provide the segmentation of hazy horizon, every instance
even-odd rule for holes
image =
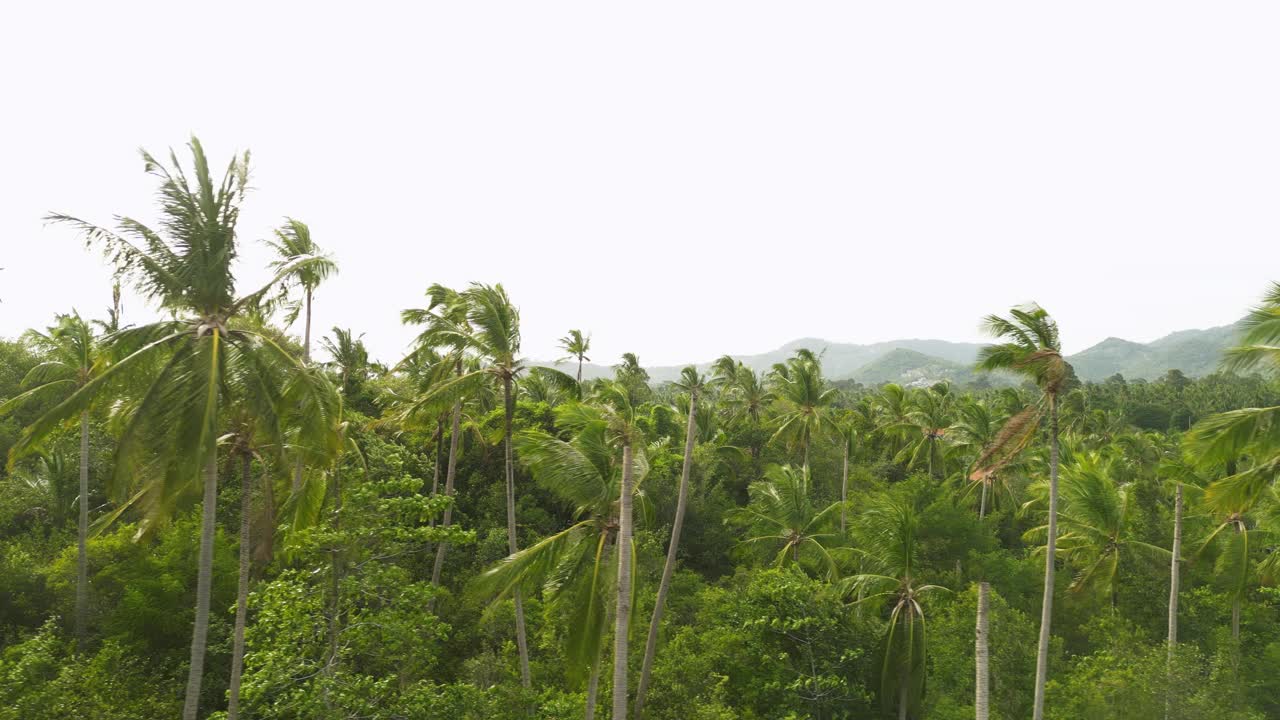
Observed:
[[[433,6],[361,12],[229,2],[212,12],[157,2],[131,6],[30,4],[15,8],[0,60],[21,71],[6,76],[0,218],[0,336],[12,337],[72,308],[101,317],[110,302],[110,271],[67,228],[43,226],[46,212],[65,212],[106,224],[116,212],[150,220],[154,185],[135,152],[140,145],[158,154],[198,134],[219,170],[236,149],[253,151],[253,187],[241,219],[241,287],[265,280],[265,237],[286,215],[304,220],[342,268],[316,295],[316,334],[336,325],[362,332],[376,358],[395,360],[414,333],[399,325],[398,310],[420,304],[429,283],[502,282],[522,311],[524,353],[541,361],[557,358],[556,340],[572,327],[593,333],[593,360],[606,366],[630,350],[647,365],[671,365],[767,351],[804,336],[862,344],[913,337],[981,343],[980,317],[1035,299],[1058,318],[1067,352],[1075,353],[1111,336],[1144,343],[1178,330],[1226,325],[1242,316],[1275,276],[1267,252],[1280,231],[1274,200],[1280,193],[1280,99],[1268,92],[1280,54],[1271,37],[1280,6],[1176,7],[1161,3],[1086,3],[1061,8],[1010,3],[856,6],[840,3],[793,6],[660,3],[629,9],[581,3]],[[151,317],[141,300],[126,296],[126,322]]]

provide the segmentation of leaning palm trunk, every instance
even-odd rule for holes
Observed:
[[[198,712],[204,660],[206,651],[212,576],[213,545],[216,520],[215,510],[217,491],[217,456],[211,449],[206,465],[203,491],[201,528],[196,596],[196,605],[187,686],[185,695],[183,715],[184,720],[195,720]]]
[[[453,498],[459,446],[461,411],[461,402],[457,401],[454,405],[452,412],[451,427],[451,433],[445,480],[445,495],[449,498]],[[446,552],[447,544],[442,542],[437,548],[431,579],[433,585],[439,585]],[[442,525],[445,529],[450,527],[452,518],[452,505],[448,505],[443,512]]]
[[[674,570],[687,502],[689,481],[695,441],[695,422],[697,407],[697,392],[691,392],[681,479],[679,485],[677,506],[667,555],[650,624],[635,700],[635,715],[637,719],[643,717],[643,708],[655,654],[659,629]]]
[[[227,716],[228,720],[236,720],[239,716],[239,702],[244,653],[250,561],[251,465],[251,456],[245,452],[241,459],[241,512],[239,536],[239,562],[237,600],[233,638],[233,648]]]
[[[612,720],[626,720],[628,689],[627,685],[628,635],[631,611],[632,566],[632,449],[629,440],[623,446],[623,462],[619,509],[618,562],[617,595],[615,625]]]
[[[978,587],[975,650],[975,669],[976,673],[975,696],[975,710],[976,720],[989,720],[989,595],[990,587],[988,582],[979,582]]]
[[[89,433],[89,421],[88,412],[83,412],[80,419],[79,511],[77,535],[77,578],[75,602],[75,623],[78,646],[83,651],[85,647],[87,627],[88,591],[87,568],[88,489]]]
[[[1038,646],[1033,716],[1033,720],[1043,720],[1048,656],[1054,587],[1057,522],[1059,453],[1057,397],[1050,394],[1050,476],[1045,571],[1041,619]]]
[[[503,381],[505,422],[504,423],[504,447],[505,463],[508,539],[510,553],[514,555],[518,550],[514,486],[514,462],[512,446],[512,431],[514,408],[511,376],[504,376]],[[527,689],[531,684],[530,669],[521,590],[517,587],[513,592],[518,652],[519,650],[522,685]]]

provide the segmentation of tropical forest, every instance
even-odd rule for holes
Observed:
[[[1184,369],[1150,358],[1145,376],[1107,374],[1065,352],[1052,310],[1016,297],[971,322],[988,337],[968,361],[919,363],[916,349],[899,349],[861,377],[834,372],[835,351],[801,342],[764,364],[729,355],[652,374],[632,352],[613,365],[592,364],[592,327],[564,327],[559,357],[533,357],[522,350],[521,303],[498,282],[440,285],[424,267],[416,307],[383,307],[416,338],[400,357],[374,357],[360,328],[326,323],[326,284],[343,272],[342,259],[289,208],[271,208],[277,227],[240,228],[241,206],[253,197],[249,154],[212,158],[194,137],[186,146],[140,158],[155,193],[105,219],[52,208],[44,221],[78,236],[63,252],[101,255],[118,291],[97,308],[69,308],[0,343],[0,720],[179,718],[231,720],[576,718],[670,720],[926,719],[1257,720],[1280,717],[1280,288],[1261,288],[1204,367]],[[244,249],[252,244],[272,253],[262,286],[241,282]],[[146,309],[121,304],[122,291],[146,299]]]

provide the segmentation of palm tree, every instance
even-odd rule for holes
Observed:
[[[84,411],[107,384],[127,372],[155,369],[123,428],[117,450],[118,477],[134,476],[124,470],[147,463],[140,477],[153,478],[141,494],[154,512],[171,507],[174,496],[202,477],[203,494],[195,615],[183,718],[193,720],[198,708],[208,627],[217,486],[217,438],[223,409],[237,398],[254,396],[261,407],[276,407],[281,396],[295,399],[302,422],[325,424],[323,395],[332,387],[303,373],[301,365],[269,335],[248,327],[236,327],[232,321],[251,312],[284,278],[319,260],[303,256],[278,269],[266,286],[237,297],[231,265],[236,256],[236,226],[248,179],[248,154],[232,159],[220,183],[214,183],[202,145],[191,138],[194,187],[174,154],[170,153],[171,170],[144,150],[145,169],[160,178],[160,231],[154,230],[129,217],[118,218],[116,232],[63,214],[50,215],[51,221],[73,225],[92,244],[103,247],[120,272],[132,278],[138,289],[174,318],[117,333],[113,341],[123,359],[90,381],[25,431],[15,448],[20,452],[30,448],[61,422]],[[291,368],[290,386],[282,389],[261,368],[269,361]],[[265,424],[279,423],[279,416],[268,413],[258,419]]]
[[[361,385],[369,378],[371,365],[367,349],[362,340],[364,334],[356,335],[349,329],[344,329],[334,326],[333,331],[333,340],[327,337],[321,339],[321,346],[332,358],[327,364],[338,372],[340,379],[340,387],[344,396],[350,398]]]
[[[58,315],[56,324],[43,333],[34,330],[27,333],[27,341],[43,358],[42,362],[31,369],[21,385],[30,389],[0,405],[0,416],[31,400],[59,398],[63,400],[101,374],[106,367],[106,358],[90,325],[74,312],[70,315]],[[87,548],[89,497],[89,412],[87,408],[79,414],[79,477],[77,537],[77,573],[75,603],[75,628],[77,640],[82,649],[86,640],[88,601]],[[11,454],[10,463],[18,456]]]
[[[819,359],[810,351],[801,349],[785,363],[775,364],[770,376],[782,408],[776,419],[777,427],[772,440],[785,442],[792,450],[799,449],[802,453],[804,468],[808,469],[811,442],[814,438],[828,433],[833,429],[829,409],[838,392],[836,388],[825,388]]]
[[[285,301],[291,284],[295,284],[303,290],[302,307],[294,304],[287,314],[286,325],[295,321],[300,310],[305,313],[302,364],[310,364],[313,306],[313,295],[316,288],[338,270],[336,262],[313,241],[309,227],[301,221],[286,217],[285,223],[274,231],[275,241],[268,240],[266,244],[275,252],[276,257],[269,266],[276,271],[287,266],[297,258],[307,257],[317,259],[295,269],[287,282],[280,285],[280,300]],[[292,488],[294,492],[298,492],[302,483],[303,464],[300,459],[295,464]]]
[[[574,380],[561,372],[545,367],[530,367],[520,353],[519,313],[502,286],[473,283],[468,289],[456,295],[456,307],[465,310],[465,323],[439,313],[427,333],[436,345],[451,346],[474,354],[483,362],[480,366],[439,385],[419,401],[426,406],[445,398],[457,402],[463,397],[478,390],[485,384],[495,384],[502,389],[504,413],[504,443],[507,519],[509,554],[519,551],[515,507],[515,485],[512,437],[516,384],[527,371],[568,389],[577,389]],[[526,688],[531,684],[521,589],[517,586],[512,593],[515,606],[516,636],[520,657],[522,683]],[[629,498],[624,497],[624,503],[629,505]]]
[[[685,447],[675,516],[673,522],[666,560],[656,597],[648,634],[635,701],[635,717],[641,719],[657,642],[658,633],[675,566],[687,503],[689,482],[695,442],[697,438],[696,427],[699,397],[712,381],[698,372],[695,367],[689,366],[682,370],[680,381],[675,386],[688,394],[689,402],[687,413]]]
[[[1063,558],[1079,569],[1070,586],[1075,592],[1094,591],[1108,594],[1113,611],[1116,605],[1117,576],[1122,558],[1140,555],[1146,559],[1167,558],[1169,551],[1133,538],[1130,514],[1132,489],[1113,480],[1116,462],[1097,453],[1079,454],[1064,468],[1060,490],[1062,503],[1059,518],[1062,528],[1058,543]],[[1046,525],[1027,530],[1027,538],[1039,538],[1047,531]]]
[[[958,451],[971,455],[975,462],[994,441],[998,433],[1000,420],[995,411],[985,403],[967,397],[957,407],[958,419],[954,426]],[[979,519],[985,518],[990,494],[996,480],[996,474],[992,473],[974,482],[981,486],[981,495],[979,503]]]
[[[313,294],[317,287],[339,270],[336,262],[313,241],[309,227],[301,221],[286,217],[285,223],[274,231],[275,240],[266,242],[278,257],[270,263],[271,268],[277,271],[288,266],[299,258],[313,258],[314,260],[296,268],[289,278],[291,284],[296,284],[303,292],[302,307],[293,309],[289,315],[289,322],[294,321],[300,309],[304,314],[303,363],[310,363]],[[287,283],[281,287],[282,291],[288,291]]]
[[[977,604],[975,638],[975,712],[976,720],[989,720],[990,690],[989,649],[990,624],[989,615],[989,604],[990,584],[984,581],[977,584]]]
[[[1007,421],[992,445],[979,459],[970,479],[979,480],[998,471],[1012,461],[1030,441],[1043,413],[1042,404],[1048,406],[1050,447],[1047,534],[1045,548],[1045,574],[1038,648],[1033,715],[1033,720],[1043,720],[1045,691],[1052,612],[1057,534],[1059,453],[1058,426],[1058,399],[1069,373],[1069,367],[1063,358],[1057,324],[1044,309],[1035,304],[1011,309],[1009,319],[992,314],[984,320],[984,330],[1004,342],[984,347],[979,354],[977,365],[979,370],[1013,372],[1035,382],[1042,394],[1042,402],[1030,405]]]
[[[491,597],[504,597],[520,586],[543,585],[551,607],[566,607],[570,619],[565,640],[570,678],[581,681],[583,669],[589,670],[586,718],[593,718],[612,588],[608,570],[620,523],[622,467],[618,434],[610,434],[607,414],[600,408],[589,404],[565,404],[556,409],[557,425],[573,433],[569,441],[538,431],[524,431],[515,437],[516,453],[538,484],[574,506],[575,524],[516,553],[485,573],[475,585]],[[632,458],[632,495],[641,497],[639,487],[649,470],[643,447]]]
[[[936,477],[945,473],[946,457],[946,436],[951,431],[953,398],[946,383],[909,394],[904,422],[887,426],[886,430],[908,439],[894,460],[906,463],[909,470],[923,462],[929,475]]]
[[[884,496],[867,509],[853,530],[858,543],[857,555],[863,559],[865,570],[842,581],[845,591],[856,596],[858,604],[883,599],[889,603],[889,621],[884,642],[884,654],[881,672],[881,698],[886,707],[896,706],[900,720],[917,715],[925,694],[927,669],[927,646],[922,598],[945,587],[921,583],[917,575],[919,563],[919,519],[913,502],[905,498]]]
[[[569,354],[562,360],[577,359],[577,371],[576,380],[580,386],[582,382],[582,370],[584,361],[590,361],[586,354],[590,349],[590,334],[584,336],[580,329],[571,329],[566,336],[559,341],[559,347]]]
[[[728,518],[748,527],[749,537],[741,543],[744,547],[763,546],[773,553],[773,563],[777,568],[795,564],[829,579],[835,579],[838,565],[830,551],[842,539],[833,526],[842,504],[837,502],[821,508],[813,503],[809,490],[809,474],[805,468],[795,468],[789,465],[770,465],[765,469],[764,478],[750,484],[750,504],[733,512]]]

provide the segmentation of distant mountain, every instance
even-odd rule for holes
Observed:
[[[816,338],[802,338],[765,353],[734,356],[756,371],[765,371],[794,354],[796,350],[806,348],[822,355],[824,373],[830,380],[853,380],[866,385],[894,382],[906,385],[925,385],[944,380],[961,383],[976,379],[972,368],[982,344],[952,342],[933,339],[906,339],[864,345],[832,342]],[[1176,332],[1149,343],[1139,343],[1111,337],[1067,359],[1082,380],[1099,381],[1118,373],[1129,379],[1156,379],[1173,367],[1190,376],[1202,376],[1216,370],[1223,350],[1235,342],[1236,325],[1228,325],[1202,330],[1187,330]],[[676,380],[683,365],[646,367],[652,381],[658,383]],[[584,366],[583,378],[613,377],[613,368],[589,363]],[[576,363],[550,364],[570,374],[576,373]],[[705,371],[711,363],[699,363],[698,367]]]
[[[1129,379],[1144,378],[1150,380],[1160,377],[1170,369],[1178,369],[1188,376],[1201,376],[1211,373],[1217,368],[1224,350],[1237,342],[1238,327],[1233,324],[1208,329],[1178,331],[1146,344],[1132,342],[1116,338],[1109,338],[1081,352],[1067,358],[1081,379],[1099,381],[1118,373]]]

